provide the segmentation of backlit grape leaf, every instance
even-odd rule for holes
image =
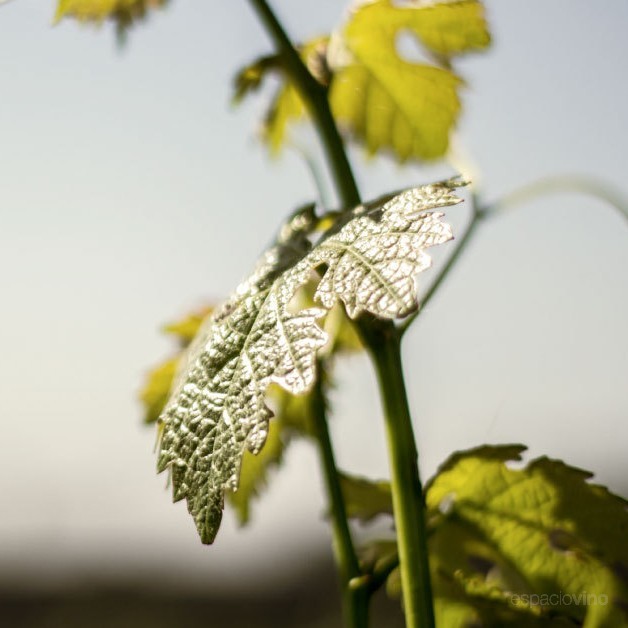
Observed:
[[[170,469],[174,500],[185,499],[204,543],[212,543],[221,521],[225,492],[237,490],[241,461],[245,450],[258,453],[266,440],[271,412],[265,401],[266,388],[273,382],[295,395],[307,392],[315,380],[316,353],[329,339],[318,322],[338,298],[344,302],[351,317],[363,311],[388,319],[403,316],[416,308],[416,295],[412,273],[428,267],[429,259],[422,249],[449,240],[451,231],[434,209],[460,202],[452,190],[462,182],[453,180],[408,190],[376,209],[357,208],[348,222],[334,234],[325,236],[312,250],[308,236],[317,222],[311,209],[297,213],[281,232],[278,244],[265,253],[254,274],[239,287],[231,298],[207,319],[190,347],[170,400],[160,419],[162,426],[158,463],[159,471]],[[326,268],[315,295],[324,307],[310,307],[301,310],[291,307],[295,293],[312,278],[314,268]]]
[[[210,315],[213,310],[211,307],[205,307],[201,309],[190,313],[184,317],[176,321],[166,324],[163,329],[164,332],[177,338],[182,346],[185,347],[192,341],[197,334],[204,320]]]
[[[265,78],[271,74],[278,75],[282,80],[272,99],[271,104],[264,120],[261,131],[262,139],[269,145],[272,154],[278,154],[287,139],[289,123],[305,119],[306,107],[298,92],[284,75],[280,55],[270,55],[265,57],[261,57],[239,71],[234,80],[234,103],[238,103],[251,92],[257,90]],[[327,85],[330,79],[326,58],[328,37],[317,37],[298,47],[299,54],[311,74],[323,85]]]
[[[72,17],[83,22],[103,23],[106,19],[113,21],[120,33],[137,21],[145,18],[149,11],[163,7],[169,0],[58,0],[55,21],[68,17]]]
[[[448,56],[486,47],[490,41],[481,3],[477,0],[449,1],[429,3],[411,2],[399,6],[391,0],[374,0],[357,5],[345,27],[330,45],[329,64],[333,73],[330,95],[331,106],[335,117],[345,131],[363,142],[370,153],[389,149],[401,163],[411,158],[430,159],[442,157],[447,151],[450,133],[458,117],[460,106],[458,91],[462,82],[449,68]],[[398,49],[398,36],[406,32],[415,35],[431,50],[443,56],[444,62],[434,57],[432,64],[414,62],[403,58]]]
[[[337,234],[322,241],[307,258],[311,265],[325,264],[327,269],[317,288],[315,298],[328,308],[334,306],[338,299],[342,300],[350,317],[355,318],[365,310],[381,318],[391,319],[405,316],[418,307],[414,275],[430,266],[430,258],[424,250],[428,247],[443,243],[452,238],[451,228],[440,220],[444,214],[424,210],[456,204],[461,201],[446,184],[412,189],[400,194],[384,205],[380,220],[373,220],[371,215],[357,216]]]
[[[278,90],[265,119],[262,130],[262,137],[269,145],[273,154],[278,154],[287,137],[288,124],[304,118],[306,113],[306,107],[297,90],[290,81],[285,80]],[[299,48],[302,59],[312,75],[322,84],[326,84],[330,80],[326,63],[326,54],[327,38],[317,38],[308,42]]]
[[[233,104],[238,104],[249,94],[259,89],[267,75],[271,72],[280,72],[282,67],[281,63],[281,59],[279,55],[268,55],[259,58],[241,69],[236,75],[233,80],[234,92],[232,99]]]
[[[430,560],[437,618],[441,625],[456,627],[475,625],[553,626],[584,625],[591,627],[628,625],[628,503],[605,488],[589,483],[592,474],[543,457],[532,461],[522,468],[510,468],[507,463],[520,460],[524,447],[516,444],[497,447],[486,446],[452,455],[426,487]],[[398,596],[401,592],[398,569],[392,569],[386,586],[390,594]],[[369,549],[372,565],[382,558],[376,544]],[[390,564],[392,550],[388,547],[385,553]]]
[[[442,157],[447,151],[450,135],[460,111],[459,90],[463,83],[451,69],[452,57],[487,48],[491,40],[480,0],[469,0],[426,2],[413,1],[402,3],[391,0],[370,0],[356,5],[344,27],[331,37],[319,37],[299,47],[303,59],[314,78],[329,90],[330,106],[343,134],[364,144],[369,152],[389,151],[401,162],[411,159],[432,159]],[[284,82],[275,95],[264,123],[263,135],[274,154],[286,143],[288,124],[305,118],[306,110],[299,93],[283,75]],[[263,57],[242,70],[236,77],[236,101],[258,87],[265,76],[274,71],[282,75],[279,57]],[[408,34],[424,47],[427,54],[426,62],[413,62],[400,51],[399,36]]]
[[[541,610],[561,614],[576,621],[586,621],[587,626],[626,625],[628,616],[628,502],[589,481],[593,474],[544,457],[533,460],[522,469],[509,469],[504,461],[520,459],[509,446],[502,448],[483,448],[456,455],[448,461],[427,490],[427,508],[443,510],[443,519],[438,525],[434,541],[452,525],[464,525],[469,532],[495,549],[504,562],[510,564],[527,587],[518,590],[512,577],[494,580],[501,589],[525,595],[536,593],[577,596],[594,595],[595,603],[575,603],[563,597]],[[485,569],[491,569],[492,557],[484,556]],[[469,563],[458,568],[469,575]],[[444,549],[452,549],[452,543],[443,543]],[[528,597],[518,600],[523,607]],[[505,577],[497,564],[495,571]],[[496,458],[501,449],[503,460]]]
[[[148,374],[139,395],[145,411],[144,420],[147,424],[158,420],[168,400],[179,362],[179,356],[168,359],[153,368]]]

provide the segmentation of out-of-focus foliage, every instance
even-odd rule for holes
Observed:
[[[149,423],[157,421],[167,401],[176,373],[180,358],[177,356],[168,359],[159,364],[149,371],[144,384],[139,394],[142,403],[144,407],[144,422]]]
[[[451,239],[451,228],[441,221],[443,214],[432,210],[461,202],[453,190],[462,183],[457,179],[406,190],[380,207],[359,207],[337,231],[322,236],[313,248],[310,239],[318,225],[311,206],[296,212],[281,230],[277,244],[264,254],[253,275],[237,288],[233,296],[204,323],[186,358],[186,364],[161,417],[162,425],[158,469],[171,472],[174,500],[186,499],[203,543],[213,542],[221,520],[225,493],[237,490],[242,459],[246,450],[257,455],[265,442],[272,413],[266,402],[266,388],[273,382],[294,395],[306,393],[315,381],[317,350],[328,344],[328,335],[316,322],[341,302],[352,319],[363,312],[389,319],[405,316],[417,308],[414,274],[426,269],[431,261],[424,249]],[[311,280],[315,270],[323,268],[313,299],[323,307],[294,308],[294,298]]]
[[[331,110],[344,133],[360,141],[370,154],[388,150],[401,162],[411,159],[436,159],[446,154],[450,135],[460,110],[459,89],[463,82],[451,69],[453,57],[486,48],[491,43],[482,3],[477,0],[466,0],[430,3],[409,2],[400,5],[389,0],[376,0],[360,4],[353,10],[345,26],[330,38],[318,37],[300,48],[301,56],[312,74],[323,86],[328,87]],[[274,154],[286,143],[288,123],[303,119],[307,110],[293,85],[284,81],[275,96],[264,126],[264,136]],[[267,72],[281,70],[279,57],[265,57],[245,68],[236,76],[236,99],[241,99],[246,93],[259,86]],[[409,33],[424,50],[428,62],[417,62],[405,57],[399,45],[399,36]]]
[[[180,351],[175,355],[167,359],[149,371],[139,395],[145,411],[144,418],[145,422],[151,423],[157,420],[167,401],[181,357],[181,350],[187,347],[196,334],[202,322],[211,312],[213,308],[203,308],[202,310],[194,312],[179,320],[164,326],[164,332],[176,338],[180,347]]]
[[[364,523],[368,522],[380,514],[392,514],[392,499],[390,485],[388,481],[373,481],[343,473],[339,477],[341,487],[344,499],[347,516],[359,520]]]
[[[452,455],[426,487],[430,558],[437,616],[441,625],[452,627],[475,625],[555,626],[581,624],[592,627],[628,625],[628,503],[605,488],[589,483],[590,473],[544,457],[533,460],[522,468],[511,468],[508,463],[520,461],[524,446],[510,445],[498,447],[486,446]],[[392,542],[376,542],[365,550],[366,563],[377,577],[383,566],[391,564]],[[399,569],[386,571],[388,593],[400,595]],[[369,492],[364,489],[365,503],[358,508],[369,507]],[[389,512],[389,505],[384,504],[381,512]]]
[[[280,416],[269,423],[268,432],[264,448],[256,455],[247,450],[243,456],[239,479],[238,491],[228,493],[229,501],[235,510],[237,517],[241,525],[248,523],[250,516],[250,507],[251,499],[259,494],[260,490],[266,485],[268,469],[280,465],[284,449],[283,433]]]
[[[83,22],[91,22],[99,24],[107,20],[113,21],[116,25],[118,31],[121,35],[126,29],[137,21],[145,18],[150,11],[164,6],[169,0],[58,0],[55,20],[58,21],[67,17],[71,17]]]
[[[449,69],[450,58],[454,55],[485,48],[490,41],[481,3],[475,0],[429,4],[415,2],[398,6],[390,0],[379,0],[360,5],[353,12],[346,26],[330,48],[329,64],[335,73],[329,97],[337,120],[347,131],[365,144],[369,154],[388,149],[402,162],[409,158],[430,159],[441,157],[447,152],[449,136],[461,107],[457,91],[462,81]],[[403,33],[410,33],[430,51],[437,53],[430,64],[408,60],[399,48],[398,36]]]
[[[279,87],[263,122],[262,129],[262,137],[268,144],[273,154],[278,154],[281,149],[288,139],[288,128],[289,124],[304,118],[306,114],[306,107],[297,90],[290,82],[283,80]],[[245,96],[259,88],[267,74],[273,72],[281,76],[282,68],[281,58],[277,55],[260,58],[242,69],[236,76],[234,82],[235,87],[234,102],[239,103]],[[312,75],[323,85],[327,85],[330,78],[326,63],[328,37],[319,37],[308,42],[299,48],[299,52],[303,61]]]

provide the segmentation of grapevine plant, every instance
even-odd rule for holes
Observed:
[[[318,133],[341,205],[336,208],[309,205],[290,213],[251,274],[224,303],[194,314],[166,329],[179,340],[183,350],[151,372],[142,393],[148,423],[158,423],[158,470],[170,475],[174,500],[185,500],[203,544],[214,543],[226,503],[247,523],[251,505],[292,440],[305,437],[317,447],[327,496],[346,625],[357,628],[368,626],[369,599],[380,587],[401,600],[408,628],[480,626],[628,626],[628,502],[590,481],[591,474],[545,456],[513,467],[526,448],[520,445],[483,446],[453,454],[424,486],[421,481],[401,357],[401,341],[483,223],[530,196],[572,184],[562,179],[547,182],[488,207],[471,187],[471,218],[464,232],[453,234],[444,214],[463,199],[459,189],[470,183],[460,177],[398,191],[371,201],[362,200],[345,150],[348,142],[360,143],[369,154],[386,153],[401,163],[447,159],[450,135],[459,114],[462,80],[454,70],[456,57],[485,50],[491,43],[484,8],[479,0],[406,1],[366,0],[353,4],[342,24],[331,35],[296,44],[291,40],[266,0],[248,0],[276,48],[236,74],[234,100],[239,103],[273,74],[281,81],[263,123],[262,137],[274,154],[289,144],[293,125],[308,120]],[[328,426],[328,393],[335,361],[350,351],[366,351],[374,367],[382,401],[390,467],[388,482],[356,477],[337,469]],[[59,0],[58,15],[93,21],[114,20],[120,33],[166,0]],[[395,533],[359,548],[354,541],[351,520],[368,521],[377,516],[393,517]],[[449,247],[449,255],[419,303],[414,278],[430,267],[430,247]],[[397,37],[407,32],[421,44],[429,61],[411,61],[400,54]],[[582,191],[603,196],[627,218],[625,207],[595,182],[576,181]]]

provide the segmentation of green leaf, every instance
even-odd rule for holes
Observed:
[[[197,311],[190,313],[183,318],[174,322],[165,325],[163,331],[168,334],[176,337],[179,341],[182,347],[187,347],[197,334],[203,322],[213,311],[213,307],[206,307]]]
[[[359,5],[352,13],[345,27],[331,38],[319,37],[299,47],[302,59],[317,81],[330,89],[329,95],[332,112],[345,136],[354,138],[365,145],[369,154],[389,150],[401,162],[411,159],[436,159],[446,154],[450,135],[460,111],[459,91],[463,81],[451,71],[452,57],[488,48],[490,38],[482,4],[479,0],[444,1],[432,3],[409,2],[400,5],[389,0],[370,0]],[[289,125],[306,118],[306,107],[297,91],[283,74],[279,56],[267,56],[254,62],[239,73],[235,81],[235,102],[259,87],[265,77],[274,72],[280,74],[283,81],[274,98],[265,119],[262,136],[274,154],[278,153],[289,138]],[[410,33],[424,46],[430,58],[428,63],[415,63],[403,58],[396,45],[401,33]]]
[[[258,90],[265,78],[273,73],[279,75],[282,81],[273,98],[262,127],[262,139],[268,144],[272,154],[277,155],[288,139],[288,128],[290,124],[305,119],[306,107],[298,92],[284,74],[280,58],[277,54],[258,59],[238,72],[234,81],[235,89],[233,101],[238,103],[251,92]],[[298,47],[301,58],[312,75],[323,85],[327,85],[330,79],[326,58],[328,37],[317,37]]]
[[[167,402],[176,373],[179,362],[179,356],[166,360],[155,367],[148,374],[144,385],[139,393],[140,399],[144,407],[144,422],[151,423],[157,421]]]
[[[268,55],[257,59],[253,62],[241,69],[234,78],[234,92],[232,100],[233,104],[238,104],[251,93],[259,89],[267,75],[272,72],[281,72],[281,59],[279,55]]]
[[[130,26],[147,15],[149,11],[163,7],[169,0],[58,0],[55,21],[59,21],[64,18],[71,17],[83,22],[93,22],[99,24],[107,20],[114,21],[120,34]]]
[[[590,483],[591,474],[544,457],[532,461],[522,468],[511,468],[510,463],[520,461],[524,447],[520,445],[486,446],[452,455],[425,489],[428,512],[430,564],[438,624],[449,627],[478,626],[555,626],[584,625],[590,628],[628,625],[628,503],[604,488]],[[388,593],[398,597],[401,593],[398,568],[386,573]],[[370,547],[372,565],[383,559],[378,543]],[[389,568],[395,561],[392,548],[384,546]]]
[[[296,213],[282,230],[276,245],[264,254],[253,275],[238,288],[232,297],[206,320],[186,356],[186,366],[160,419],[163,426],[159,448],[158,471],[171,470],[174,501],[185,498],[203,543],[212,543],[220,525],[225,492],[237,490],[242,457],[247,450],[258,454],[266,440],[271,412],[266,403],[266,390],[272,382],[294,395],[306,393],[315,381],[316,352],[328,342],[328,336],[317,323],[338,300],[343,302],[352,318],[364,311],[388,319],[406,315],[417,307],[413,274],[428,267],[430,260],[424,249],[451,239],[451,231],[434,209],[460,202],[452,191],[461,182],[449,181],[407,190],[377,209],[357,208],[347,223],[334,234],[328,234],[312,249],[309,238],[317,223],[311,207]],[[299,310],[292,307],[295,294],[310,281],[315,269],[325,267],[314,296],[323,306]]]
[[[341,473],[339,478],[348,517],[358,519],[365,524],[380,514],[387,514],[392,515],[392,497],[389,481],[374,481]]]
[[[502,561],[511,565],[527,588],[514,587],[512,578],[501,584],[503,589],[528,594],[596,595],[598,601],[606,599],[607,603],[588,604],[559,603],[546,608],[577,621],[586,621],[588,626],[620,625],[628,620],[621,608],[628,609],[628,594],[625,575],[628,571],[628,519],[627,502],[604,488],[587,482],[593,474],[544,457],[532,461],[522,469],[510,469],[504,461],[520,459],[521,446],[508,446],[503,448],[482,448],[453,456],[444,466],[430,486],[427,495],[427,506],[433,511],[444,510],[443,519],[438,525],[437,534],[447,534],[449,525],[462,526],[498,553]],[[459,564],[460,571],[470,576],[469,565]],[[482,556],[489,564],[493,558]]]
[[[486,47],[490,41],[481,3],[477,1],[441,2],[433,4],[411,3],[398,7],[389,0],[375,0],[360,5],[353,13],[341,35],[330,47],[329,64],[334,74],[331,87],[330,98],[333,114],[344,130],[364,143],[370,154],[389,149],[400,162],[410,159],[432,159],[442,157],[447,151],[450,134],[460,111],[458,91],[462,81],[449,69],[448,56]],[[432,65],[404,60],[397,50],[397,36],[403,32],[413,33],[431,50],[443,56],[442,60],[435,58]]]
[[[395,4],[389,0],[380,0],[370,16],[371,20],[377,20],[381,35],[388,40],[393,38],[394,34],[406,29],[415,34],[422,44],[434,53],[447,57],[485,49],[490,45],[490,35],[486,21],[482,2],[478,0],[443,1],[431,3],[409,2]]]

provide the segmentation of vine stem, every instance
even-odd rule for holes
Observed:
[[[273,11],[265,0],[250,0],[282,58],[286,72],[302,97],[313,120],[323,144],[337,191],[345,209],[355,207],[361,203],[359,191],[340,136],[328,103],[326,88],[313,78]]]
[[[314,385],[312,402],[314,418],[313,422],[326,489],[329,501],[329,507],[333,536],[334,551],[339,569],[343,588],[343,606],[347,625],[353,628],[366,628],[368,624],[368,604],[369,593],[362,579],[362,574],[349,527],[345,504],[334,455],[333,448],[328,426],[326,398],[324,384],[324,365],[319,361],[319,376]]]
[[[396,526],[406,623],[407,628],[434,628],[433,604],[431,592],[423,496],[418,467],[418,459],[403,376],[400,349],[401,334],[393,322],[377,320],[371,317],[361,317],[356,324],[374,363],[383,401],[390,459],[394,514]],[[304,101],[322,142],[338,194],[344,209],[353,208],[362,202],[339,132],[329,106],[326,89],[317,82],[308,70],[266,0],[249,0],[256,11],[282,57],[285,69]],[[346,539],[337,539],[344,544],[346,551]]]
[[[368,349],[374,364],[383,404],[391,471],[391,486],[406,624],[410,628],[434,627],[434,618],[427,544],[427,532],[423,492],[418,467],[418,456],[404,381],[401,354],[401,332],[392,325],[368,330],[366,335]]]

